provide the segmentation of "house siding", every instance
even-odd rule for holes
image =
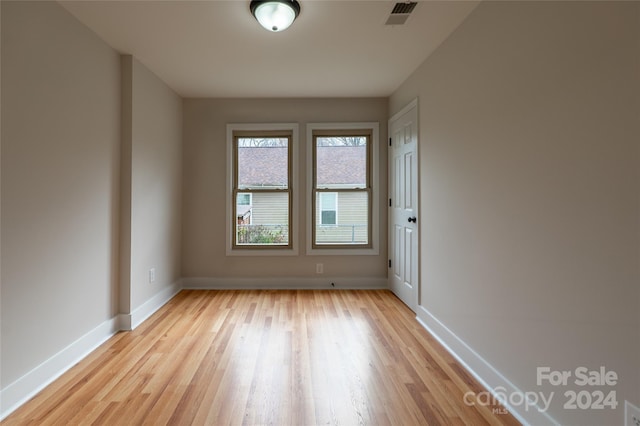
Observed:
[[[364,192],[337,192],[337,225],[318,225],[316,229],[317,243],[355,243],[364,244],[368,243],[368,228],[367,224],[368,216],[368,194]],[[254,192],[252,197],[251,226],[266,226],[284,230],[284,234],[288,236],[287,222],[288,210],[286,193],[258,193]],[[320,218],[320,207],[318,202],[316,206],[316,218]]]
[[[316,225],[316,241],[319,243],[357,243],[364,244],[368,243],[367,237],[368,231],[367,221],[368,219],[368,193],[364,192],[338,192],[337,197],[337,225]],[[320,208],[319,203],[316,203],[316,223],[319,223],[320,213]]]
[[[252,199],[252,225],[274,225],[287,224],[289,211],[288,206],[287,193],[258,193],[254,192]]]

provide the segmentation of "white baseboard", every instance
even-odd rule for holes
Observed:
[[[495,391],[498,387],[505,395],[525,394],[449,329],[424,307],[418,306],[417,319],[423,327],[433,335],[452,355],[456,360],[490,392],[495,395]],[[557,425],[560,424],[546,412],[540,411],[538,406],[531,407],[525,411],[523,407],[513,407],[507,402],[504,407],[520,422],[524,425],[535,425],[550,424]]]
[[[154,296],[135,310],[130,314],[120,314],[113,318],[104,322],[17,380],[0,391],[0,420],[3,419],[43,389],[119,331],[129,331],[134,329],[177,294],[182,289],[180,282],[176,282]]]
[[[180,279],[179,280],[158,293],[137,308],[130,314],[120,314],[119,317],[120,329],[126,331],[131,331],[137,327],[176,295],[182,288]]]
[[[119,331],[128,331],[133,330],[170,300],[183,289],[387,289],[387,278],[345,277],[298,278],[282,277],[280,278],[184,278],[161,291],[129,314],[120,314],[104,322],[23,376],[0,391],[0,421],[26,402]]]
[[[30,399],[111,337],[119,331],[119,323],[117,317],[104,322],[23,376],[0,391],[0,421]]]
[[[183,289],[201,289],[220,290],[241,289],[245,290],[266,289],[281,290],[304,289],[357,289],[361,290],[370,289],[388,289],[388,282],[386,277],[326,277],[273,277],[243,278],[231,277],[227,278],[207,277],[194,277],[181,279],[181,285]]]

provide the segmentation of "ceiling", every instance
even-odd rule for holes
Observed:
[[[391,94],[457,27],[476,6],[478,2],[456,1],[420,1],[404,25],[384,25],[396,2],[377,0],[301,0],[301,14],[292,26],[283,32],[273,33],[264,30],[249,12],[249,0],[115,1],[72,1],[59,2],[68,10],[120,53],[132,54],[183,97],[385,97]]]

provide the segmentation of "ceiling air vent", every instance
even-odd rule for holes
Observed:
[[[418,2],[401,2],[395,4],[385,24],[386,25],[403,25],[407,20],[409,16],[414,9]]]

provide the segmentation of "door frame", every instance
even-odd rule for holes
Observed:
[[[387,128],[388,138],[392,139],[392,123],[415,107],[416,113],[416,146],[415,150],[416,160],[416,175],[415,196],[418,220],[416,224],[417,240],[416,278],[417,282],[416,289],[413,293],[414,301],[413,299],[408,307],[416,313],[420,304],[421,292],[421,222],[420,181],[420,122],[419,99],[417,96],[396,113],[389,118]],[[388,206],[387,252],[390,263],[392,257],[393,227],[391,220],[391,212],[392,206]],[[393,158],[392,147],[388,145],[389,152],[387,164],[388,169],[388,188],[387,199],[391,199],[391,193],[393,186],[393,177],[391,165]],[[388,287],[392,290],[392,269],[388,267],[387,281],[388,279]]]

